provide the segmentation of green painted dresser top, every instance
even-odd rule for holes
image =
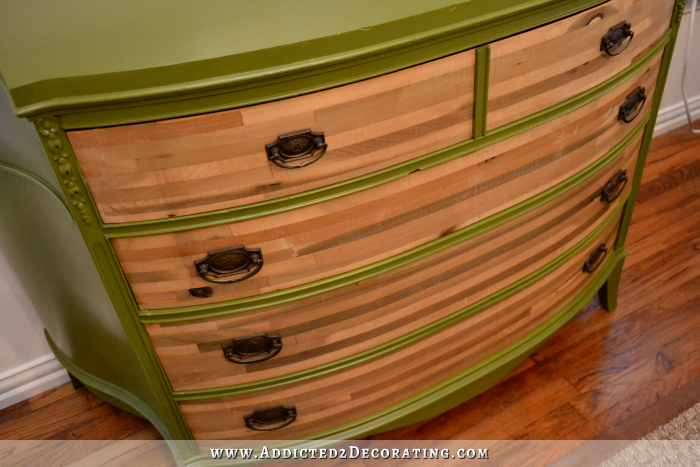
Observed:
[[[111,3],[80,0],[57,2],[28,0],[7,0],[0,5],[0,79],[11,95],[16,115],[33,119],[58,114],[64,129],[112,125],[206,112],[277,99],[364,79],[469,48],[599,4],[603,0],[379,0],[330,0],[188,1],[120,2],[118,8]]]

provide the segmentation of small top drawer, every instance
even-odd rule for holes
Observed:
[[[361,82],[284,100],[238,109],[185,118],[99,129],[69,131],[68,136],[104,223],[115,223],[161,219],[233,207],[290,195],[361,176],[446,147],[471,138],[474,83],[474,54],[472,50]],[[269,160],[275,148],[265,149],[281,136],[309,129],[316,133],[309,137],[281,138],[282,156]],[[315,151],[310,157],[294,160],[293,154],[308,149]],[[323,154],[319,159],[303,168],[287,169]]]
[[[489,85],[487,130],[492,130],[557,104],[605,81],[630,65],[657,43],[669,28],[674,0],[612,0],[606,4],[552,24],[491,44],[491,57]],[[603,38],[610,45],[603,48]]]

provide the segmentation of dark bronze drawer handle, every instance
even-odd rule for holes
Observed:
[[[234,363],[241,364],[250,364],[262,362],[270,359],[279,354],[282,348],[282,341],[280,335],[270,335],[266,333],[261,333],[252,335],[240,337],[233,339],[231,343],[222,345],[223,352],[226,359]]]
[[[642,111],[647,98],[645,87],[639,87],[627,97],[625,101],[620,108],[618,116],[618,120],[622,120],[626,123],[630,123],[637,118]]]
[[[619,170],[606,184],[601,193],[601,201],[605,202],[609,204],[615,201],[622,193],[628,181],[627,172],[626,170]]]
[[[257,409],[251,414],[243,416],[247,427],[256,431],[271,431],[279,429],[289,425],[296,419],[297,413],[295,406],[284,406],[280,405],[261,409]]]
[[[621,22],[610,29],[602,39],[600,50],[605,52],[608,56],[616,56],[622,53],[629,45],[633,41],[634,33],[631,29],[631,24],[627,22]]]
[[[279,167],[287,169],[301,168],[312,164],[320,159],[326,152],[327,146],[323,132],[314,132],[309,129],[299,131],[278,136],[277,140],[272,143],[266,145],[266,151],[268,159],[274,164]]]
[[[591,253],[588,259],[585,263],[583,267],[583,272],[588,273],[593,273],[603,262],[607,255],[608,250],[605,244],[601,244],[596,250]]]
[[[255,275],[262,269],[263,263],[263,259],[261,249],[248,248],[242,245],[229,248],[208,252],[206,257],[194,261],[195,266],[200,277],[210,282],[224,284],[239,282],[247,279]]]

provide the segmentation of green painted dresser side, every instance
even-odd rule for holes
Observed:
[[[0,204],[0,246],[18,277],[47,330],[63,354],[79,367],[105,381],[118,386],[148,407],[155,422],[162,416],[132,347],[119,320],[67,205],[33,125],[14,116],[5,93],[0,93]],[[164,425],[160,422],[160,428],[168,433]]]

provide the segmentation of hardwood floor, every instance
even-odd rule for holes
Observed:
[[[623,272],[617,310],[613,313],[604,312],[596,298],[587,305],[578,318],[561,330],[531,357],[495,386],[473,399],[431,420],[373,437],[382,439],[638,439],[700,400],[700,138],[683,128],[654,139],[628,238],[627,248],[630,253]],[[76,391],[68,384],[0,411],[0,439],[159,439],[159,434],[147,422],[104,403],[84,389]]]

